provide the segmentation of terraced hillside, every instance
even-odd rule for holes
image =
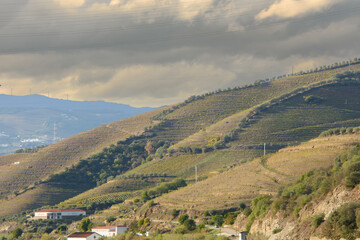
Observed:
[[[190,102],[184,106],[162,116],[162,118],[167,120],[167,124],[164,128],[159,138],[164,139],[171,140],[175,143],[179,143],[174,147],[183,146],[196,145],[198,138],[191,136],[200,131],[198,136],[202,139],[210,140],[214,138],[222,136],[232,129],[236,128],[243,116],[251,108],[299,88],[318,82],[329,80],[334,75],[341,72],[348,71],[347,67],[330,70],[297,76],[287,77],[253,87],[248,87],[230,90],[208,95],[205,95],[198,100]],[[353,65],[351,70],[356,70],[360,69],[360,64]],[[216,127],[211,126],[217,123]],[[223,129],[219,131],[216,129]]]
[[[154,186],[160,183],[160,178],[156,177],[139,179],[135,178],[123,179],[117,179],[107,182],[107,183],[87,191],[65,201],[59,204],[58,206],[63,208],[70,207],[77,207],[75,208],[84,207],[88,207],[92,204],[99,204],[107,202],[113,203],[120,202],[128,198],[133,197],[139,195],[139,190],[149,188]]]
[[[0,202],[4,207],[0,212],[0,216],[13,213],[22,209],[34,208],[49,204],[56,204],[88,189],[90,185],[84,180],[82,184],[75,182],[64,173],[65,168],[69,166],[74,175],[81,172],[83,177],[99,175],[89,164],[94,156],[101,162],[103,157],[113,164],[118,156],[116,150],[119,146],[113,145],[105,151],[101,152],[103,148],[134,135],[141,133],[146,128],[145,132],[139,140],[135,138],[124,143],[130,146],[135,143],[143,146],[149,141],[156,143],[163,141],[175,144],[184,144],[188,147],[193,145],[194,134],[205,132],[206,143],[212,144],[219,138],[238,126],[241,119],[245,116],[256,106],[301,87],[323,81],[330,80],[333,74],[345,71],[349,69],[345,67],[313,73],[285,78],[257,85],[228,90],[193,98],[183,103],[162,110],[158,110],[89,131],[43,149],[38,152],[20,159],[19,164],[3,165],[0,171],[0,191],[10,200],[4,200]],[[291,125],[291,118],[285,128],[271,128],[262,135],[257,135],[259,127],[262,119],[269,121],[276,118],[270,116],[271,112],[284,111],[284,120],[292,114],[284,104],[296,105],[300,110],[305,107],[298,105],[302,101],[298,100],[292,103],[291,99],[280,103],[278,111],[273,106],[259,115],[259,119],[254,119],[249,122],[245,131],[239,132],[230,149],[198,155],[168,157],[160,160],[146,161],[147,153],[142,149],[140,155],[130,157],[129,169],[141,165],[127,174],[141,174],[164,173],[174,176],[181,176],[187,178],[192,178],[194,165],[198,166],[200,175],[208,177],[234,165],[243,163],[261,154],[261,150],[244,148],[243,145],[263,143],[265,134],[283,134],[295,127],[300,129],[302,125]],[[339,126],[333,123],[338,121],[352,121],[348,125],[357,124],[353,120],[358,117],[358,111],[343,106],[344,118],[330,117],[317,122],[308,121],[306,126],[316,126],[320,124],[325,124],[322,129],[328,126]],[[330,108],[336,112],[342,106],[333,106],[331,102],[323,101],[323,106],[310,104],[309,108],[328,111]],[[45,183],[40,183],[54,173],[59,173],[64,179],[61,186],[55,182]],[[115,177],[115,175],[107,176],[107,169],[101,169],[105,177],[101,179],[101,183],[106,182],[106,177]],[[307,135],[293,142],[310,139],[313,135]],[[255,133],[253,139],[248,138],[246,131]],[[353,65],[351,69],[360,69],[359,63]],[[282,144],[292,141],[286,140],[276,141]],[[121,174],[120,170],[111,174]],[[20,199],[30,199],[25,203]],[[40,197],[41,201],[31,201]],[[312,133],[317,134],[320,128]],[[291,134],[287,137],[297,135]]]
[[[3,206],[0,211],[0,216],[13,213],[22,209],[26,209],[30,206],[37,207],[54,202],[62,201],[77,194],[87,190],[87,186],[81,186],[77,183],[73,183],[77,188],[76,192],[70,184],[68,192],[64,188],[59,188],[54,184],[39,184],[44,180],[54,173],[64,171],[66,167],[70,167],[74,164],[77,164],[81,159],[85,159],[96,153],[100,152],[103,148],[108,146],[133,135],[137,135],[143,132],[145,128],[157,123],[149,119],[159,112],[155,111],[110,124],[102,126],[67,139],[55,144],[42,149],[39,152],[31,154],[14,154],[0,158],[0,187],[1,197],[0,204]]]
[[[272,144],[296,144],[311,139],[327,129],[338,127],[347,127],[360,125],[360,83],[340,83],[313,89],[297,95],[289,99],[271,107],[261,112],[250,119],[243,129],[236,134],[233,145],[248,145],[265,143]]]
[[[203,181],[193,184],[174,192],[164,195],[156,200],[160,205],[168,208],[206,210],[217,209],[226,209],[234,207],[238,207],[240,202],[245,202],[249,203],[254,197],[260,194],[276,194],[279,185],[288,183],[308,171],[317,168],[325,168],[332,165],[336,156],[347,151],[360,143],[360,134],[353,134],[318,138],[294,147],[288,147],[279,151],[278,153],[272,154],[241,165]]]

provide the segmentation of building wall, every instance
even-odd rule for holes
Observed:
[[[102,237],[96,234],[93,234],[89,236],[85,238],[86,237],[80,238],[66,238],[69,240],[97,240]]]
[[[92,232],[95,232],[103,236],[109,237],[114,235],[109,232],[111,230],[109,229],[92,229]]]
[[[116,227],[116,230],[117,234],[120,234],[124,233],[127,229],[127,227]]]

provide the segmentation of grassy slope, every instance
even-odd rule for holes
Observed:
[[[352,135],[336,136],[324,138],[318,138],[294,147],[288,147],[275,154],[261,158],[255,160],[239,166],[208,179],[189,186],[156,199],[161,205],[169,207],[174,207],[178,209],[196,209],[205,210],[237,207],[240,202],[248,202],[254,197],[260,194],[275,194],[280,184],[287,183],[302,174],[314,168],[318,168],[327,167],[333,164],[333,161],[336,156],[347,151],[356,143],[360,143],[360,134]]]
[[[239,134],[238,140],[232,143],[232,148],[228,150],[216,151],[211,153],[192,155],[185,155],[167,158],[150,162],[140,166],[128,172],[124,175],[139,174],[165,173],[171,176],[194,179],[194,167],[198,165],[198,173],[200,177],[209,177],[225,170],[234,165],[239,165],[245,161],[261,155],[263,150],[248,149],[244,149],[237,147],[240,145],[262,144],[264,142],[278,144],[298,143],[302,141],[306,141],[316,136],[322,131],[332,127],[360,125],[360,112],[356,109],[360,100],[360,90],[358,86],[344,86],[334,85],[311,90],[307,92],[300,94],[272,107],[259,115]],[[229,117],[209,127],[214,132],[223,132],[227,127],[223,121],[231,121],[234,127],[239,115],[243,115],[243,111]],[[309,104],[304,102],[304,96],[313,95],[324,99],[319,104]],[[107,189],[107,184],[99,187],[99,189]],[[345,105],[345,94],[348,101]]]
[[[73,192],[70,185],[70,190],[62,189],[58,189],[57,186],[44,184],[38,185],[35,189],[29,190],[19,196],[7,195],[12,192],[21,190],[26,186],[31,186],[37,181],[46,179],[51,174],[62,171],[66,167],[76,164],[79,160],[84,159],[100,151],[105,147],[118,141],[123,140],[132,135],[138,134],[142,132],[144,128],[152,124],[151,117],[161,110],[155,110],[155,111],[99,127],[67,139],[42,149],[38,153],[30,154],[15,154],[0,158],[0,192],[9,196],[9,200],[0,200],[2,207],[0,210],[0,216],[11,214],[29,208],[29,206],[36,207],[56,201],[62,201],[79,193],[85,190],[80,185],[77,192]],[[9,165],[5,163],[20,161],[18,165],[11,164]]]
[[[177,143],[174,147],[194,145],[206,145],[210,139],[222,136],[233,129],[237,127],[240,121],[252,107],[263,103],[281,95],[303,86],[330,79],[334,74],[346,71],[348,67],[320,72],[289,77],[273,81],[269,83],[254,87],[237,90],[233,90],[229,92],[223,92],[215,94],[189,104],[166,116],[178,125],[179,130],[186,129],[191,129],[195,133]],[[360,70],[360,64],[352,66],[352,70]],[[177,132],[175,128],[175,133]]]
[[[100,196],[105,196],[109,199],[118,196],[122,194],[131,192],[135,192],[141,189],[153,187],[160,182],[160,178],[152,178],[147,180],[135,179],[116,179],[97,187],[82,193],[59,204],[59,206],[64,207],[71,205],[77,205],[77,207],[90,201],[91,203],[92,198]]]
[[[352,84],[345,86],[337,84],[331,86],[327,86],[315,89],[309,91],[291,98],[259,114],[251,121],[249,125],[240,132],[237,136],[237,140],[231,144],[236,145],[242,145],[267,143],[278,144],[293,144],[308,140],[315,137],[321,132],[330,128],[354,126],[360,125],[360,110],[358,107],[360,103],[360,84]],[[304,102],[304,97],[312,95],[322,99],[321,102],[311,104]]]
[[[243,115],[241,112],[301,86],[328,79],[333,74],[347,70],[347,68],[339,69],[291,77],[278,80],[258,86],[214,94],[188,104],[167,115],[166,118],[165,126],[156,132],[156,139],[169,140],[176,143],[183,140],[202,129],[204,129],[215,123],[220,123],[210,131],[217,136],[237,125],[237,119]],[[65,140],[61,142],[43,149],[37,153],[28,156],[20,160],[20,164],[7,166],[0,169],[0,190],[2,193],[21,189],[25,186],[30,186],[35,182],[44,179],[51,174],[60,171],[82,159],[84,159],[95,153],[99,152],[102,148],[127,137],[133,134],[141,132],[145,127],[150,125],[150,117],[155,115],[162,110],[158,110],[152,112],[95,129]],[[210,162],[214,163],[213,167],[207,171],[211,171],[224,165],[236,163],[236,157],[230,158],[225,156],[223,161],[216,162],[216,157],[209,161],[199,158],[197,163],[206,163]],[[59,200],[65,200],[67,196],[53,186],[41,186],[41,188],[46,188],[48,193],[52,193],[59,196]],[[35,190],[30,190],[14,199],[12,199],[12,203],[3,200],[2,204],[17,204],[15,200],[26,196],[30,199],[34,198]],[[6,210],[2,210],[1,215],[9,212]],[[188,170],[189,173],[183,174],[181,176],[188,176],[191,172]],[[226,118],[232,118],[231,121],[223,120]],[[351,68],[359,68],[360,65],[356,65]],[[230,127],[225,125],[231,123]],[[239,153],[243,154],[247,157],[246,153]],[[25,209],[20,206],[19,209]],[[192,168],[191,164],[188,168]]]

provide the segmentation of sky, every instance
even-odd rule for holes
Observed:
[[[204,93],[218,89],[245,85],[258,80],[302,70],[307,70],[318,66],[360,57],[360,1],[356,0],[16,0],[1,0],[0,7],[0,86],[0,93],[18,95],[41,94],[57,98],[75,100],[101,100],[126,104],[134,106],[150,106],[154,107],[181,102],[190,96]]]

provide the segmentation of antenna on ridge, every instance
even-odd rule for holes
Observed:
[[[56,126],[56,121],[54,124],[54,129],[53,138],[54,144],[56,141],[56,129],[57,131]]]
[[[264,143],[264,157],[266,154],[266,143]]]

